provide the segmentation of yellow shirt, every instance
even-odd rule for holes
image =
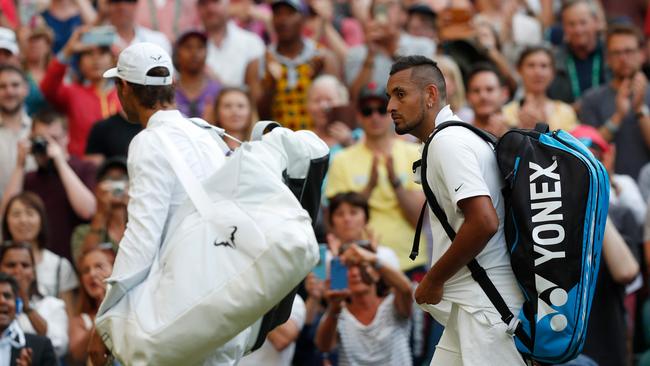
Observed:
[[[423,234],[420,245],[420,253],[414,262],[409,257],[415,232],[414,228],[406,219],[399,205],[397,197],[389,180],[383,157],[379,162],[378,171],[378,184],[369,197],[370,217],[369,226],[379,238],[381,244],[393,249],[399,258],[401,270],[405,271],[426,264],[428,254]],[[372,153],[362,141],[344,150],[335,156],[329,169],[326,191],[326,196],[331,197],[339,193],[351,191],[360,192],[366,187],[370,175],[373,157]],[[421,158],[418,145],[395,138],[392,149],[393,164],[396,174],[399,178],[403,187],[408,190],[421,190],[420,186],[412,180],[412,163]]]
[[[545,122],[549,125],[550,130],[554,130],[561,129],[568,132],[577,126],[578,122],[576,114],[574,110],[570,105],[558,100],[553,100],[552,112],[548,114],[548,121]],[[503,107],[502,111],[509,127],[514,128],[518,127],[519,120],[518,115],[520,107],[519,101],[512,101]]]

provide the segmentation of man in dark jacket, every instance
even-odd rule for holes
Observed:
[[[0,273],[0,364],[14,366],[57,366],[58,364],[51,341],[47,337],[24,333],[15,320],[16,313],[21,311],[22,304],[18,296],[18,284],[14,278],[4,273]]]

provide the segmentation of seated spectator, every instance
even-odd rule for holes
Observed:
[[[475,65],[468,75],[467,80],[467,101],[474,114],[473,125],[485,130],[498,137],[502,136],[508,129],[505,118],[502,112],[502,108],[507,98],[507,89],[504,85],[502,77],[492,65],[484,63],[480,63]]]
[[[52,45],[52,53],[58,53],[68,41],[76,28],[83,24],[93,24],[97,19],[97,13],[89,0],[52,0],[49,6],[41,15],[45,22],[54,33],[54,41]]]
[[[291,366],[296,347],[296,341],[303,327],[305,320],[305,305],[303,299],[296,294],[288,321],[278,326],[268,333],[266,340],[259,349],[243,357],[238,364],[240,366],[256,366],[260,365],[275,366]]]
[[[221,85],[210,77],[206,72],[207,39],[204,33],[197,31],[189,31],[182,34],[176,42],[173,57],[174,66],[178,72],[176,81],[175,98],[178,110],[187,117],[201,117],[204,113],[205,106],[215,99],[219,92]]]
[[[29,244],[33,251],[37,275],[40,278],[38,292],[47,296],[58,297],[64,300],[67,309],[72,310],[74,301],[73,291],[78,287],[78,281],[74,269],[69,261],[47,249],[47,217],[45,213],[43,203],[39,197],[30,192],[24,192],[10,199],[7,211],[3,217],[3,229],[2,234],[4,239]]]
[[[340,73],[338,61],[332,53],[325,49],[319,48],[316,43],[309,39],[302,37],[301,31],[306,10],[303,4],[298,0],[277,0],[272,3],[273,15],[273,26],[277,36],[277,43],[271,45],[263,58],[253,61],[247,66],[246,81],[261,118],[281,121],[285,127],[296,130],[313,128],[313,124],[305,108],[306,93],[313,79],[321,74],[330,74],[338,76]]]
[[[21,308],[22,301],[19,296],[19,286],[16,280],[11,276],[5,273],[0,273],[0,308],[4,309],[4,316],[0,317],[0,340],[4,365],[29,366],[57,366],[58,364],[50,339],[46,337],[24,332],[16,320],[16,315],[25,310]]]
[[[49,219],[47,224],[48,236],[47,245],[55,253],[70,260],[70,238],[73,229],[84,220],[89,220],[94,215],[96,204],[92,189],[94,187],[95,167],[92,163],[81,161],[67,154],[68,137],[66,122],[64,118],[49,110],[44,110],[34,117],[31,136],[34,142],[21,140],[18,144],[17,162],[4,193],[0,211],[4,213],[10,198],[24,190],[36,193],[44,202]],[[25,173],[25,163],[30,150],[38,167],[37,171]]]
[[[606,36],[607,62],[613,75],[611,82],[589,91],[584,94],[581,102],[580,119],[583,123],[596,127],[606,140],[615,143],[618,148],[616,160],[616,173],[625,174],[637,179],[640,168],[650,160],[650,95],[648,81],[641,71],[643,56],[641,48],[643,44],[642,37],[638,30],[632,27],[624,25],[614,25],[609,28]]]
[[[589,0],[572,0],[563,2],[560,13],[560,17],[564,34],[564,40],[554,56],[556,73],[553,81],[549,88],[548,93],[550,98],[573,104],[581,98],[586,90],[597,87],[606,83],[607,75],[605,60],[605,50],[600,39],[600,28],[597,2]]]
[[[70,321],[69,331],[70,347],[70,357],[72,361],[85,365],[90,365],[87,352],[96,314],[106,294],[106,280],[112,272],[115,255],[111,249],[98,246],[88,250],[80,255],[78,265],[81,283],[78,304]]]
[[[361,131],[354,131],[345,123],[341,121],[328,121],[328,113],[332,108],[347,106],[349,103],[349,97],[347,89],[340,80],[331,75],[321,75],[313,81],[307,93],[306,108],[313,122],[313,130],[330,148],[330,162],[334,155],[346,147],[354,143],[360,136]],[[355,118],[354,110],[350,109],[351,118]]]
[[[553,55],[550,49],[543,46],[532,46],[523,50],[517,63],[517,67],[522,81],[523,94],[521,99],[512,101],[503,107],[503,113],[507,123],[511,127],[533,129],[538,122],[546,122],[552,130],[561,129],[569,132],[578,124],[575,112],[571,106],[559,100],[553,100],[547,97],[547,90],[553,79],[554,70]]]
[[[473,112],[467,105],[465,88],[462,75],[459,67],[455,61],[452,58],[445,55],[441,55],[436,58],[437,64],[443,74],[445,80],[447,99],[452,110],[462,121],[469,121],[473,120]]]
[[[432,58],[435,54],[436,46],[431,39],[413,36],[401,31],[402,13],[399,2],[390,0],[378,0],[372,2],[368,20],[364,22],[365,44],[350,49],[345,62],[345,80],[350,89],[351,101],[356,101],[363,86],[371,82],[381,85],[386,85],[391,65],[396,57],[402,55],[421,55]],[[386,11],[377,11],[378,6]]]
[[[56,355],[60,358],[67,353],[68,345],[68,317],[66,312],[65,303],[61,300],[51,296],[41,294],[38,289],[38,277],[34,268],[34,257],[31,244],[13,242],[3,245],[0,254],[0,271],[8,274],[14,277],[18,284],[18,293],[23,305],[22,312],[15,317],[23,332],[30,334],[35,334],[48,337],[51,341]]]
[[[382,238],[382,243],[396,252],[399,258],[401,270],[415,272],[423,269],[426,262],[426,254],[413,261],[408,259],[412,244],[408,238],[414,238],[414,230],[425,198],[420,187],[413,182],[411,164],[420,157],[417,145],[398,138],[394,131],[392,121],[387,109],[387,98],[385,88],[371,84],[363,89],[357,106],[358,110],[357,119],[364,131],[364,139],[342,151],[333,158],[328,175],[326,190],[326,197],[332,197],[339,193],[352,191],[361,193],[368,201],[371,213],[369,221],[369,225],[376,234]],[[427,247],[422,241],[421,248]]]
[[[142,129],[141,123],[133,123],[127,120],[124,112],[121,110],[109,117],[93,124],[89,134],[85,153],[84,160],[92,162],[98,167],[104,160],[122,157],[127,158],[128,148],[131,141]]]
[[[213,108],[206,109],[206,114],[205,119],[215,125],[224,129],[226,133],[240,141],[246,141],[250,139],[250,135],[253,125],[257,118],[255,110],[249,95],[243,89],[235,87],[227,87],[221,90],[215,101]],[[236,149],[240,144],[236,140],[226,137],[224,140],[232,150]]]
[[[89,249],[101,244],[111,244],[113,251],[117,252],[118,245],[124,234],[126,228],[127,218],[128,190],[128,176],[126,160],[122,158],[114,158],[105,161],[98,170],[95,191],[97,203],[97,211],[90,224],[82,224],[76,227],[72,234],[71,251],[74,263],[79,263],[79,255]]]
[[[207,64],[211,71],[224,86],[244,87],[245,83],[245,73],[247,65],[264,54],[265,46],[261,38],[256,34],[240,28],[228,17],[228,2],[224,0],[197,0],[196,4],[199,16],[209,39],[207,53]]]
[[[25,75],[18,67],[11,65],[0,65],[0,199],[7,184],[16,164],[17,146],[18,141],[26,139],[29,135],[31,127],[31,119],[26,113],[24,102],[28,92]]]
[[[382,261],[371,244],[366,245],[357,242],[341,247],[338,255],[347,268],[347,280],[348,288],[340,290],[326,289],[325,295],[328,305],[325,315],[321,318],[316,335],[315,343],[321,352],[329,352],[338,347],[338,364],[393,365],[408,366],[412,364],[409,342],[410,316],[413,304],[411,288],[411,284],[406,276]]]
[[[70,154],[77,157],[83,157],[89,132],[94,123],[115,113],[121,108],[119,102],[115,85],[112,81],[103,78],[103,72],[112,66],[114,61],[110,50],[107,46],[84,44],[81,40],[84,29],[77,29],[62,50],[59,57],[52,59],[48,67],[47,72],[40,85],[42,91],[49,103],[62,113],[66,114],[68,118],[70,143],[68,149]],[[63,83],[69,63],[73,56],[79,54],[78,62],[79,80],[71,83]]]
[[[161,32],[155,31],[140,25],[136,21],[137,0],[107,0],[99,4],[104,4],[107,16],[108,24],[113,26],[117,34],[117,39],[113,47],[114,54],[119,54],[122,50],[135,43],[148,42],[156,44],[162,48],[169,54],[171,54],[172,49],[168,38]]]
[[[46,102],[45,98],[39,87],[40,84],[45,75],[52,53],[53,33],[47,26],[39,26],[32,29],[26,28],[21,37],[26,39],[20,39],[23,58],[23,68],[27,77],[29,88],[29,93],[25,102],[27,113],[32,115],[45,106]]]

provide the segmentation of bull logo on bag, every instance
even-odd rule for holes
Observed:
[[[236,249],[235,238],[235,234],[237,231],[237,227],[235,226],[231,226],[232,230],[231,234],[229,239],[223,240],[215,239],[214,244],[215,247],[223,246],[228,247],[234,249]]]

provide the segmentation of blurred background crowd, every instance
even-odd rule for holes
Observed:
[[[414,305],[411,292],[429,267],[427,249],[413,262],[408,257],[424,195],[412,179],[411,164],[420,157],[418,141],[395,134],[387,107],[386,84],[391,64],[398,56],[416,54],[434,58],[445,75],[449,106],[464,120],[499,136],[513,128],[531,128],[543,120],[553,129],[566,129],[582,140],[606,166],[611,180],[610,223],[584,351],[574,365],[650,365],[650,303],[647,296],[650,260],[650,119],[650,8],[645,0],[270,0],[0,0],[0,215],[3,243],[0,253],[0,281],[0,354],[19,326],[23,333],[46,337],[30,354],[12,353],[21,365],[87,365],[86,349],[95,313],[105,294],[105,284],[128,220],[128,145],[142,125],[124,118],[113,81],[101,78],[103,72],[114,65],[120,51],[135,42],[154,42],[170,52],[174,62],[177,107],[186,117],[201,117],[245,142],[255,120],[272,119],[291,129],[311,129],[331,147],[330,170],[323,188],[323,209],[316,230],[327,262],[341,257],[346,265],[345,287],[334,289],[328,271],[309,274],[296,298],[290,320],[272,332],[261,349],[241,360],[243,365],[428,365],[443,327]],[[423,236],[421,248],[432,247],[430,236]],[[232,150],[240,144],[228,138]]]

